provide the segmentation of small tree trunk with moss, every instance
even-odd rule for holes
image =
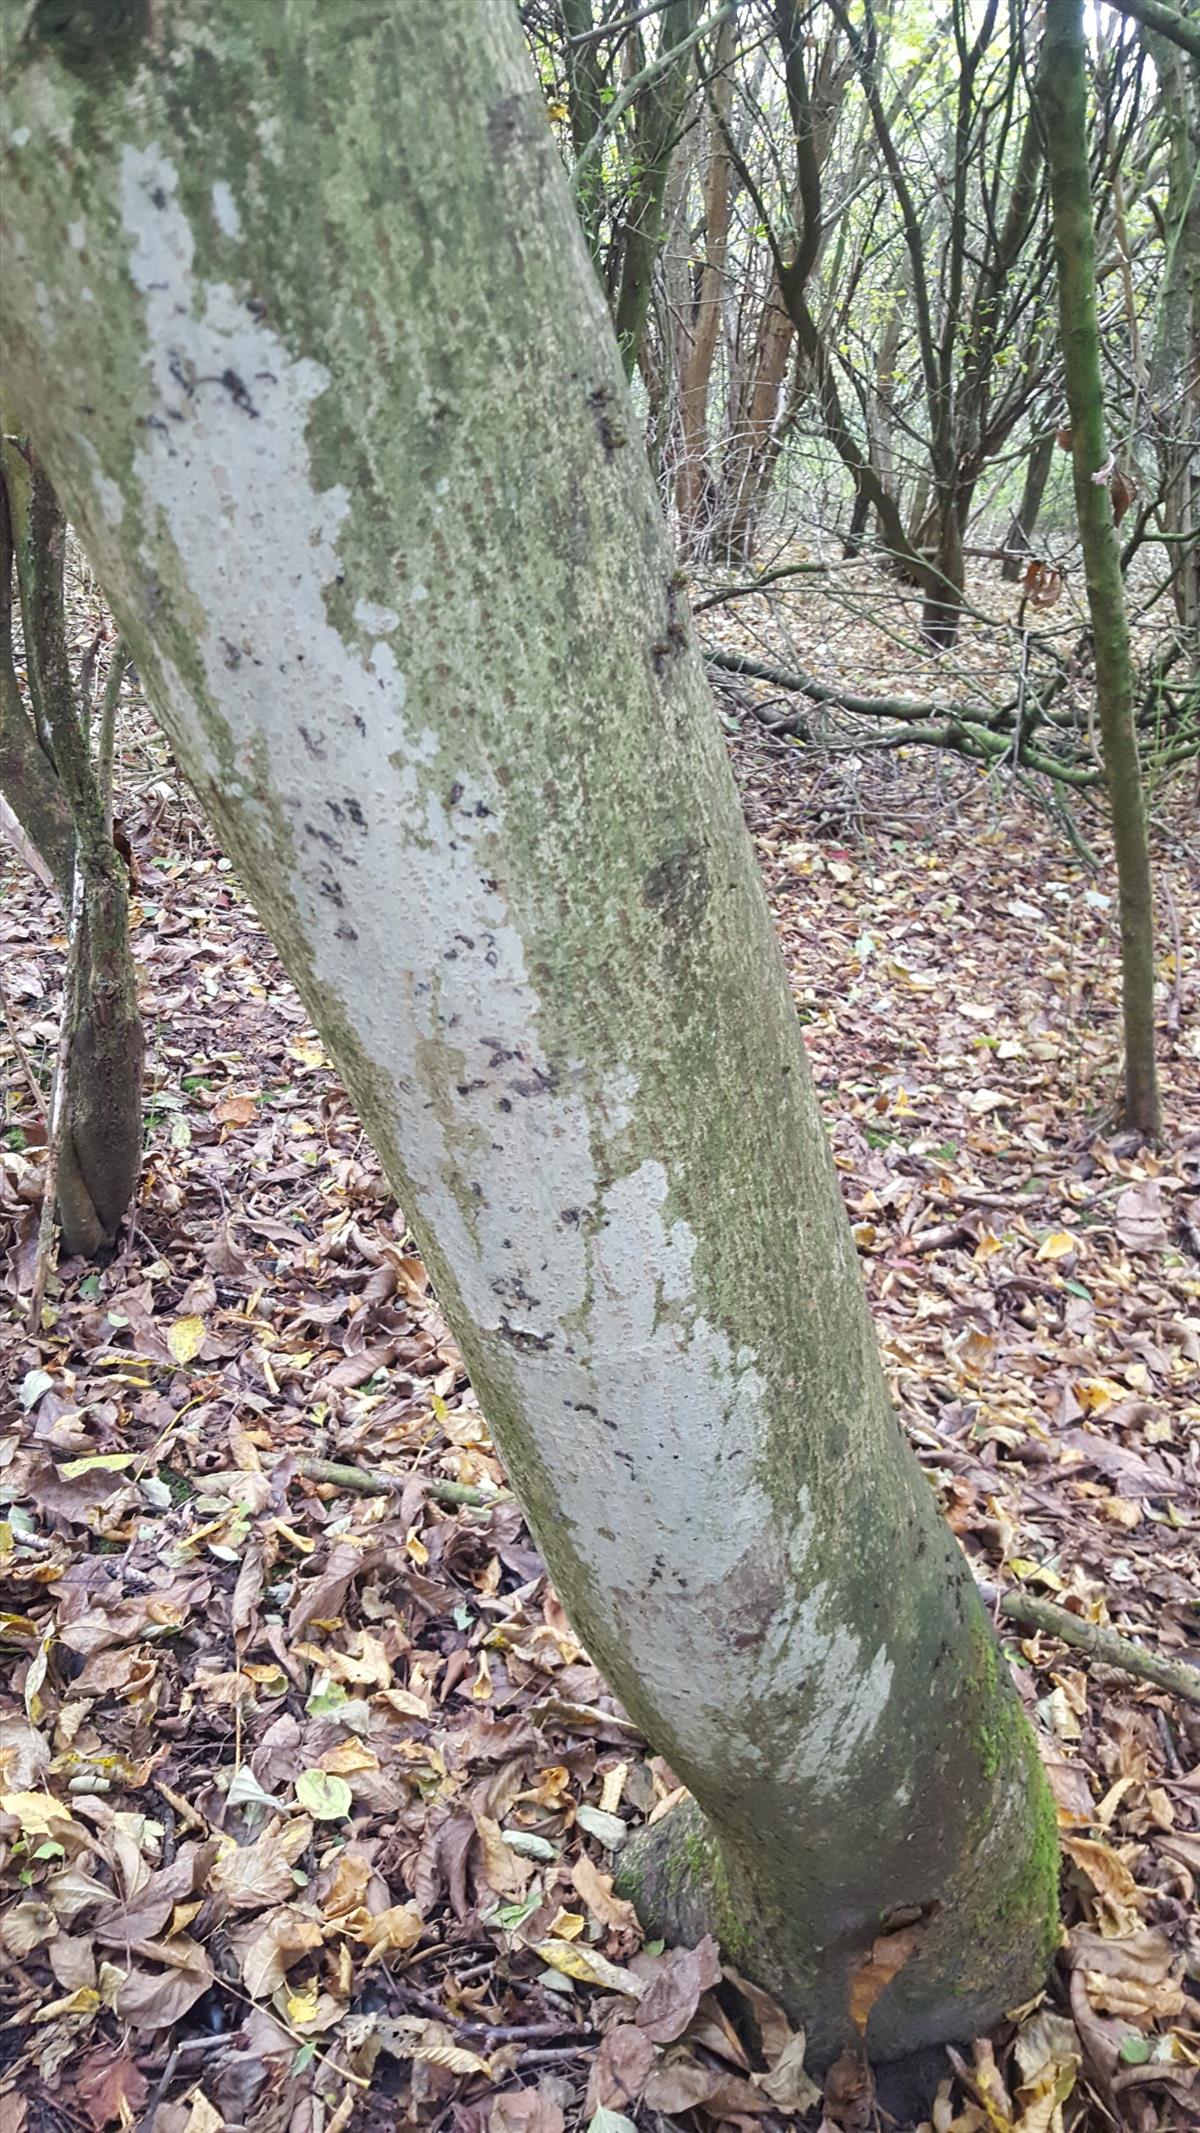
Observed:
[[[90,707],[72,672],[64,601],[65,523],[46,473],[28,449],[9,437],[0,451],[0,786],[22,827],[50,868],[66,911],[73,910],[76,868],[83,876],[63,1006],[68,1032],[62,1139],[55,1180],[62,1239],[68,1252],[93,1257],[110,1250],[135,1189],[141,1164],[143,1037],[129,937],[127,876],[114,844],[102,778],[93,766],[88,725]],[[19,591],[29,702],[25,703],[12,651],[13,562]],[[110,676],[106,695],[115,694],[125,659],[118,647]]]
[[[1032,553],[1032,542],[1051,468],[1056,441],[1053,431],[1048,431],[1035,439],[1027,459],[1021,498],[1010,524],[1003,544],[1006,552],[1001,574],[1005,581],[1013,583],[1020,581],[1025,568],[1025,559]]]
[[[1155,1056],[1153,894],[1145,804],[1134,721],[1133,678],[1123,578],[1107,473],[1113,462],[1106,438],[1096,293],[1093,220],[1087,140],[1086,57],[1081,0],[1049,0],[1035,91],[1042,117],[1051,190],[1066,394],[1070,417],[1075,500],[1083,555],[1094,653],[1096,697],[1116,859],[1122,958],[1126,1124],[1150,1139],[1158,1136],[1161,1120]]]
[[[1055,1818],[1035,1744],[972,1578],[891,1408],[784,970],[604,309],[512,10],[481,0],[420,0],[371,12],[353,0],[303,0],[266,15],[235,0],[175,0],[148,35],[89,63],[69,31],[17,44],[4,316],[6,372],[101,570],[139,672],[348,1085],[413,1227],[556,1586],[598,1665],[695,1797],[696,1812],[662,1823],[642,1864],[642,1913],[668,1931],[713,1924],[731,1961],[778,1990],[825,2062],[857,2037],[874,1943],[902,1929],[912,1945],[869,2016],[867,2046],[883,2056],[978,2031],[1041,1985],[1057,1931]]]

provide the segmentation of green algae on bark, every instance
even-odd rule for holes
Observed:
[[[559,1594],[597,1663],[706,1817],[675,1895],[716,1878],[723,1935],[834,2051],[846,2033],[846,1982],[889,1917],[928,1920],[917,1953],[875,2008],[869,2042],[882,2051],[975,2032],[1041,1983],[1054,1891],[1028,1879],[1043,1804],[1015,1698],[963,1561],[892,1412],[787,982],[607,319],[514,17],[479,0],[425,0],[371,16],[346,0],[300,0],[268,22],[230,1],[170,0],[134,86],[89,84],[35,48],[12,71],[4,323],[6,376],[88,544],[151,698],[342,1074],[410,1220]],[[1000,1906],[989,1981],[978,1984],[979,1927]]]

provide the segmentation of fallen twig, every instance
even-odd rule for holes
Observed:
[[[1013,1588],[1000,1593],[997,1588],[980,1582],[980,1590],[987,1604],[997,1607],[1000,1614],[1020,1627],[1049,1634],[1103,1663],[1164,1688],[1192,1704],[1200,1705],[1200,1669],[1185,1660],[1172,1659],[1151,1651],[1109,1627],[1087,1621],[1054,1602]]]
[[[305,1455],[298,1460],[298,1470],[305,1478],[359,1494],[380,1496],[400,1490],[412,1476],[408,1473],[394,1474],[377,1473],[351,1465]],[[440,1503],[481,1508],[514,1501],[511,1493],[505,1490],[475,1486],[434,1477],[421,1477],[428,1496]]]

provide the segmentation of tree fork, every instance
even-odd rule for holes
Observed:
[[[675,1868],[743,1971],[767,1979],[808,2028],[815,2064],[856,2038],[850,1990],[876,1939],[899,1920],[919,1923],[910,1957],[873,2007],[866,2044],[880,2058],[976,2033],[1041,1985],[1057,1933],[1055,1817],[1033,1738],[969,1572],[892,1412],[787,981],[606,316],[513,12],[474,0],[425,0],[372,14],[349,0],[301,0],[275,14],[228,0],[169,0],[148,29],[90,54],[73,28],[12,38],[4,328],[9,386],[94,557],[149,695],[348,1086],[411,1223],[559,1593],[598,1665],[699,1803],[700,1836],[666,1822]]]

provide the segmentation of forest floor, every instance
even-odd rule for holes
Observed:
[[[488,1430],[398,1211],[321,1045],[211,835],[136,722],[123,748],[124,820],[138,868],[133,931],[148,1033],[147,1162],[132,1227],[109,1267],[61,1266],[38,1339],[23,1334],[15,1300],[29,1290],[44,1136],[8,1030],[2,1027],[5,1437],[0,1455],[0,1820],[10,1893],[0,1925],[0,2106],[6,2131],[352,2133],[547,2133],[729,2127],[930,2125],[935,2133],[1075,2133],[1193,2126],[1200,2087],[1200,1711],[1160,1689],[1000,1624],[1058,1799],[1063,1841],[1063,1950],[1044,1998],[944,2062],[937,2099],[920,2108],[846,2067],[821,2099],[782,2013],[722,1974],[715,1952],[649,1949],[611,1881],[628,1830],[673,1800],[677,1780],[623,1715],[572,1634],[512,1501]],[[1114,890],[1025,796],[930,755],[817,757],[767,738],[748,720],[730,737],[901,1415],[965,1551],[991,1588],[1025,1587],[1168,1654],[1200,1657],[1200,883],[1193,779],[1156,796],[1165,1143],[1141,1152],[1114,1129],[1119,1028]],[[12,1024],[43,1078],[56,1040],[63,920],[50,894],[11,867],[3,883],[3,978]]]

